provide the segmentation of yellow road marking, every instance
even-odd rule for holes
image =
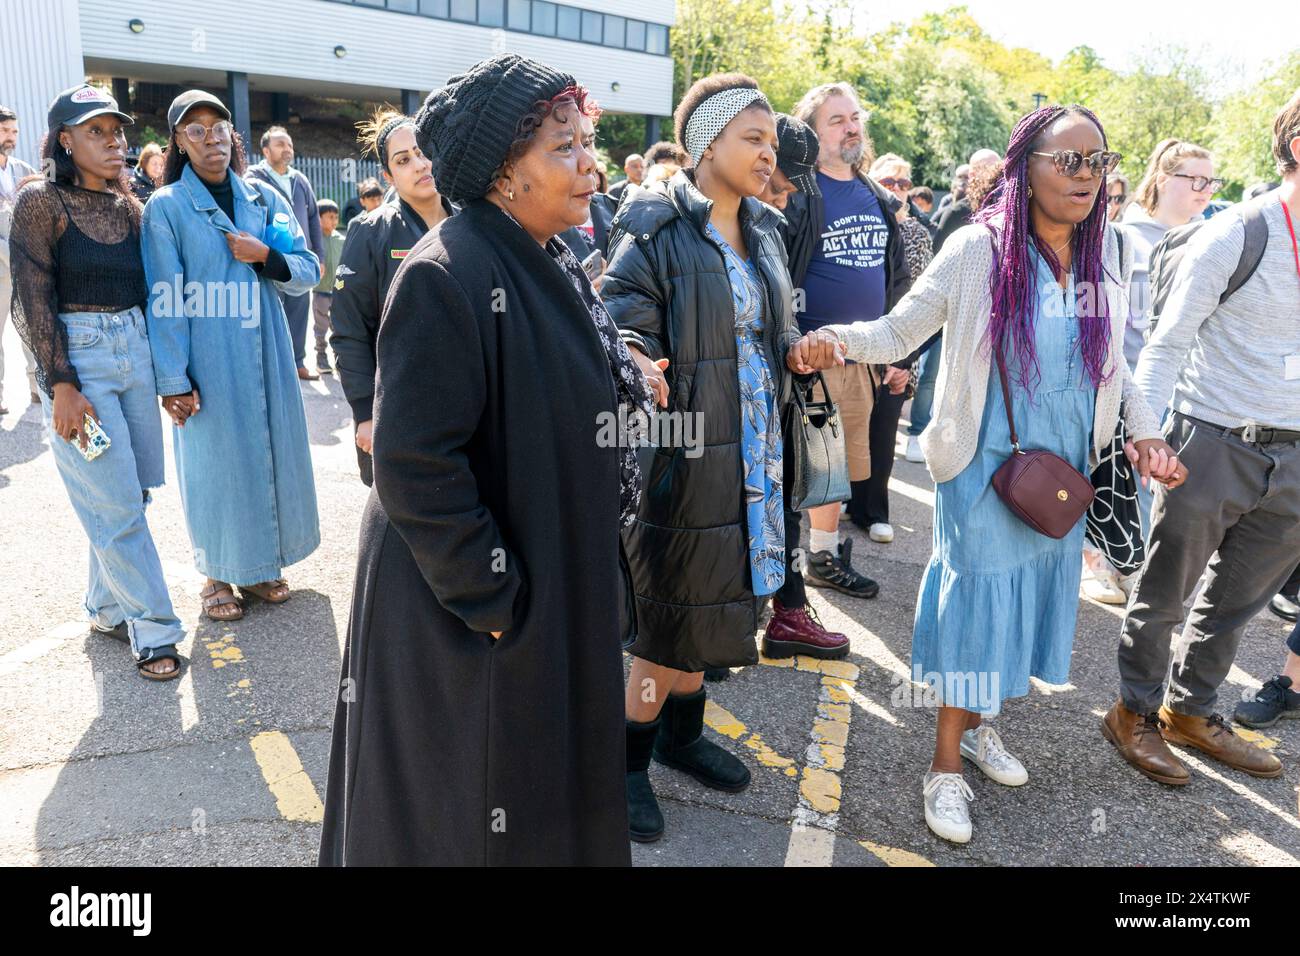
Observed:
[[[760,734],[748,732],[746,725],[728,711],[718,705],[711,700],[706,700],[704,722],[715,731],[733,740],[742,741],[744,745],[753,751],[760,765],[776,769],[790,777],[798,776],[793,760],[781,755],[763,741]]]
[[[859,841],[860,845],[891,867],[936,867],[934,863],[920,855],[904,850],[873,843],[869,841]]]
[[[314,786],[306,773],[296,752],[286,735],[278,731],[266,731],[253,736],[249,742],[266,783],[275,799],[279,811],[285,820],[318,823],[323,820],[323,808]]]

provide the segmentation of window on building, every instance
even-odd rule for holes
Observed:
[[[544,0],[535,0],[532,4],[532,23],[531,32],[541,35],[555,36],[557,28],[557,9],[555,3]]]
[[[626,26],[626,47],[630,49],[639,50],[644,50],[646,45],[646,25],[644,22],[635,20],[628,20]]]
[[[602,43],[602,15],[598,13],[589,11],[582,11],[582,18],[581,39],[586,42],[597,43]]]
[[[647,52],[655,54],[666,54],[668,50],[668,31],[666,26],[655,24],[647,24]]]
[[[531,29],[530,18],[530,0],[509,0],[507,13],[508,17],[507,26],[511,29],[516,30],[527,31]]]
[[[624,47],[625,25],[625,18],[619,16],[607,15],[604,18],[604,35],[603,42],[605,46]]]
[[[470,22],[475,22],[477,17],[477,5],[476,0],[451,0],[450,7],[450,14],[452,19]]]
[[[387,0],[387,7],[389,10],[408,13],[413,13],[417,12],[418,0]]]
[[[485,26],[496,27],[501,27],[505,25],[505,0],[478,0],[478,23]]]
[[[419,13],[426,16],[441,18],[447,18],[449,14],[449,0],[419,0]]]
[[[557,11],[557,35],[562,38],[574,40],[581,40],[581,11],[572,7],[558,6]]]

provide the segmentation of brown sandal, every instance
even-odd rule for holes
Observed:
[[[242,618],[244,614],[243,606],[235,595],[232,586],[223,582],[214,582],[202,588],[201,595],[204,611],[209,619],[220,622],[236,621]],[[220,609],[229,607],[233,607],[232,611],[228,612]]]
[[[285,579],[281,578],[252,585],[239,585],[241,594],[245,596],[250,594],[270,604],[282,604],[289,600],[291,594]]]

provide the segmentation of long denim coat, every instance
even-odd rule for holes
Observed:
[[[167,396],[199,389],[201,410],[182,427],[173,427],[178,482],[198,570],[212,578],[236,584],[255,584],[279,577],[283,568],[307,557],[319,544],[318,515],[305,415],[286,320],[276,289],[295,295],[308,291],[319,281],[319,266],[285,200],[276,190],[249,183],[230,172],[236,217],[233,225],[189,164],[178,182],[159,188],[146,205],[143,223],[143,250],[150,297],[147,319],[158,394]],[[292,251],[284,255],[292,277],[284,282],[263,281],[250,265],[234,260],[224,235],[235,227],[262,239],[268,219],[281,211],[288,213],[294,238]]]

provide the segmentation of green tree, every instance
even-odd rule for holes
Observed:
[[[1207,145],[1214,151],[1218,170],[1235,192],[1260,181],[1277,181],[1278,176],[1272,152],[1272,128],[1275,115],[1300,87],[1300,51],[1274,65],[1261,81],[1245,91],[1226,98],[1214,112]]]

